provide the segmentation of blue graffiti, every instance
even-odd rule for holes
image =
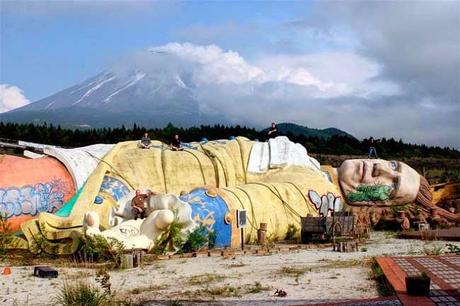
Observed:
[[[21,187],[0,188],[0,214],[4,215],[7,219],[14,216],[29,215],[34,216],[41,212],[47,212],[52,213],[59,209],[64,204],[65,189],[66,191],[65,184],[60,180],[59,179],[46,183],[38,183],[34,186],[28,185]]]
[[[103,181],[100,188],[100,192],[105,192],[110,194],[117,201],[118,201],[130,192],[130,191],[123,182],[113,177],[108,176],[104,176]]]

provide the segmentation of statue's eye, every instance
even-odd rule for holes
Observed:
[[[390,163],[390,168],[394,171],[396,171],[398,167],[398,165],[396,161],[392,161],[388,162]]]

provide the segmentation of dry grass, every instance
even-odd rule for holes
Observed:
[[[301,275],[307,272],[308,271],[312,271],[312,268],[310,267],[303,267],[287,266],[283,266],[279,271],[280,274],[290,276],[296,276]]]
[[[318,268],[323,268],[321,269],[328,268],[334,268],[336,269],[347,268],[355,266],[366,265],[368,264],[368,260],[358,259],[350,259],[348,260],[327,260],[323,261],[327,264],[318,266]]]
[[[255,282],[254,284],[250,284],[245,287],[246,294],[247,293],[259,293],[263,291],[270,291],[272,288],[268,286],[261,286],[263,285],[259,282]]]
[[[141,287],[140,287],[129,290],[129,294],[137,295],[142,293],[145,292],[153,292],[168,289],[169,287],[169,286],[164,284],[160,284],[156,285],[157,284],[150,284],[152,285]]]
[[[237,297],[241,297],[247,294],[254,294],[259,293],[263,291],[268,291],[272,289],[272,288],[268,286],[263,286],[260,282],[256,282],[253,284],[248,284],[241,286],[236,287],[229,284],[223,285],[224,286],[208,287],[204,288],[193,291],[188,290],[183,294],[191,298],[218,298]]]
[[[214,282],[218,282],[223,280],[226,278],[225,277],[221,275],[209,274],[202,274],[200,275],[194,275],[190,277],[186,282],[190,285],[206,285]]]

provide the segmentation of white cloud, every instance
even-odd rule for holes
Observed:
[[[0,113],[6,112],[13,109],[23,106],[31,102],[23,95],[22,91],[19,87],[6,84],[0,84]]]
[[[294,56],[290,55],[283,55],[261,58],[256,63],[250,64],[237,51],[225,51],[215,45],[202,46],[188,43],[171,43],[161,46],[148,49],[154,54],[158,54],[162,62],[154,61],[152,67],[158,71],[158,67],[169,70],[166,66],[169,61],[181,61],[180,70],[186,69],[192,76],[193,82],[197,85],[234,85],[249,86],[254,91],[268,84],[277,85],[281,87],[290,86],[296,87],[307,97],[327,98],[345,96],[354,96],[365,97],[375,95],[393,95],[399,93],[399,88],[395,83],[373,80],[380,73],[380,66],[368,59],[352,53],[329,53],[307,54]]]
[[[438,137],[430,125],[445,124],[455,127],[455,122],[441,118],[449,118],[451,111],[438,108],[439,116],[431,115],[433,105],[424,100],[419,100],[421,107],[414,107],[415,100],[409,96],[408,88],[382,76],[385,67],[374,59],[351,51],[337,52],[325,52],[260,56],[250,62],[237,52],[224,50],[216,45],[197,45],[189,43],[171,43],[150,48],[133,56],[128,62],[120,61],[114,72],[120,79],[132,77],[133,72],[147,74],[136,90],[151,96],[161,88],[166,88],[173,96],[176,89],[179,97],[191,97],[197,104],[201,112],[224,121],[258,127],[265,126],[269,121],[294,122],[316,128],[336,127],[347,131],[358,137],[369,136],[402,138],[406,141],[458,147],[458,141],[452,141],[459,132],[455,129],[446,129],[444,138]]]

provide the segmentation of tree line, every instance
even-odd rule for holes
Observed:
[[[163,128],[148,129],[134,125],[129,128],[122,126],[118,128],[76,129],[67,129],[45,123],[41,125],[10,123],[0,122],[0,138],[20,140],[66,147],[78,147],[98,143],[115,143],[123,141],[140,139],[145,132],[149,133],[150,138],[169,143],[174,134],[179,134],[183,142],[200,141],[204,138],[211,140],[216,139],[227,139],[233,136],[244,136],[253,140],[265,141],[267,137],[266,131],[238,125],[234,126],[216,125],[202,125],[198,127],[182,128],[169,124]],[[369,147],[369,139],[358,140],[352,137],[336,135],[329,138],[309,137],[287,133],[286,135],[293,141],[301,144],[306,147],[309,153],[318,154],[343,155],[366,155]],[[401,139],[383,138],[375,145],[380,158],[404,158],[418,157],[449,158],[456,159],[460,158],[460,152],[454,149],[423,145],[404,143]]]

